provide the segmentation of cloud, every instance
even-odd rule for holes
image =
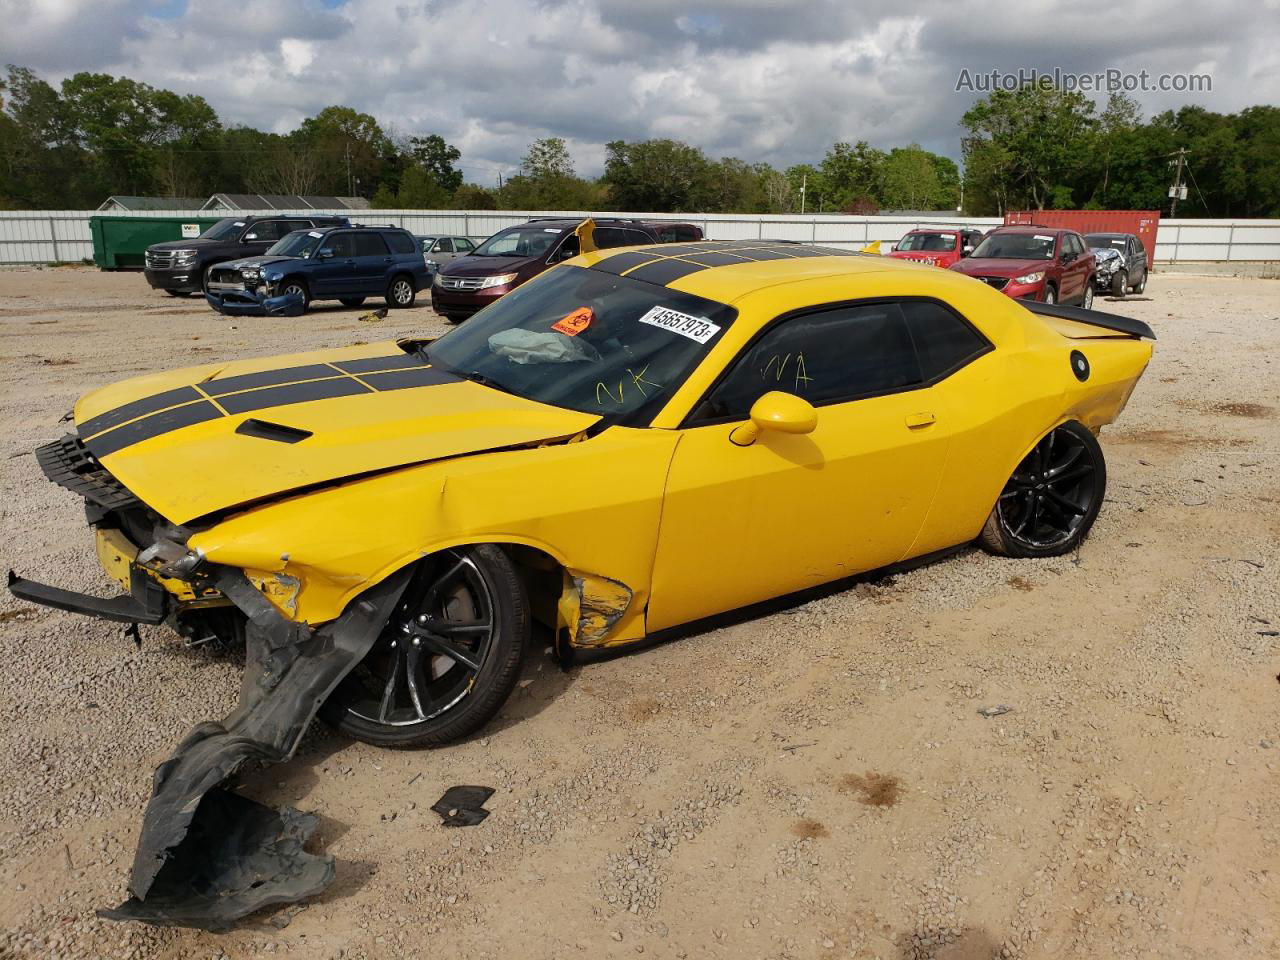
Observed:
[[[1096,5],[1000,0],[975,15],[972,5],[903,0],[890,5],[828,0],[497,0],[349,0],[336,6],[323,0],[188,0],[0,0],[0,58],[37,69],[54,81],[81,69],[116,73],[208,99],[225,120],[284,132],[328,104],[346,104],[368,112],[402,135],[438,132],[462,149],[465,173],[483,183],[514,169],[531,139],[558,135],[568,140],[580,173],[599,172],[608,140],[667,136],[697,144],[713,156],[730,155],[782,165],[820,158],[832,141],[865,139],[882,148],[913,142],[958,157],[960,117],[978,95],[954,90],[959,71],[1017,70],[1210,72],[1214,89],[1206,94],[1137,93],[1148,113],[1193,101],[1221,111],[1280,100],[1280,25],[1273,0],[1201,4],[1129,0],[1117,26]]]

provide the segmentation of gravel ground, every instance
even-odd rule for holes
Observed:
[[[383,752],[313,728],[295,762],[248,776],[251,795],[320,814],[316,842],[339,857],[338,880],[323,897],[220,936],[98,921],[93,909],[120,901],[153,768],[196,721],[222,716],[234,701],[239,665],[180,647],[163,629],[143,628],[139,650],[115,627],[0,598],[0,863],[0,957],[238,958],[270,953],[309,958],[459,957],[898,958],[1076,957],[1269,958],[1280,956],[1280,581],[1280,288],[1275,281],[1156,275],[1147,297],[1097,305],[1147,319],[1161,336],[1153,363],[1120,422],[1102,433],[1111,478],[1107,505],[1079,555],[1042,562],[998,560],[971,550],[934,565],[567,674],[537,653],[510,704],[480,737],[438,752]],[[325,309],[291,320],[219,319],[200,304],[150,292],[138,275],[60,269],[0,271],[0,538],[7,567],[77,589],[107,593],[78,500],[42,478],[29,450],[60,432],[57,421],[81,391],[147,370],[444,329],[427,307],[359,323],[360,311]],[[475,829],[444,830],[428,808],[448,785],[491,784],[490,818]]]

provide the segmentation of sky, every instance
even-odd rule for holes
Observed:
[[[514,171],[531,140],[554,135],[567,140],[579,174],[599,174],[608,141],[670,137],[697,145],[710,154],[785,165],[819,161],[832,142],[866,140],[883,150],[911,143],[959,159],[960,116],[982,94],[977,77],[1032,69],[1084,73],[1207,74],[1213,88],[1209,92],[1134,91],[1146,114],[1192,102],[1221,112],[1280,101],[1280,0],[1189,2],[1182,0],[1054,3],[1029,0],[989,3],[837,0],[360,0],[0,0],[0,62],[30,67],[54,83],[80,70],[122,74],[158,87],[205,96],[227,124],[243,123],[284,133],[327,105],[342,104],[373,114],[385,128],[402,135],[439,133],[460,149],[467,179],[486,184]],[[972,88],[956,91],[965,70]]]

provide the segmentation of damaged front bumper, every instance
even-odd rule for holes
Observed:
[[[295,293],[270,295],[264,290],[233,289],[211,290],[205,292],[205,299],[214,310],[222,314],[232,316],[299,316],[304,313],[305,305],[302,295]]]

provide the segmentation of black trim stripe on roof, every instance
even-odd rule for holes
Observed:
[[[754,262],[834,256],[859,256],[857,252],[833,248],[770,240],[743,240],[739,241],[706,241],[694,243],[663,245],[642,250],[623,252],[597,262],[590,268],[602,272],[630,277],[658,285],[667,285],[683,277],[703,270]]]
[[[210,420],[268,408],[327,399],[458,382],[463,378],[442,368],[422,365],[421,361],[409,355],[396,355],[286,368],[207,381],[192,387],[184,387],[136,400],[84,422],[78,429],[85,445],[95,457],[102,458],[147,439]],[[235,393],[225,389],[229,383],[239,388]]]

